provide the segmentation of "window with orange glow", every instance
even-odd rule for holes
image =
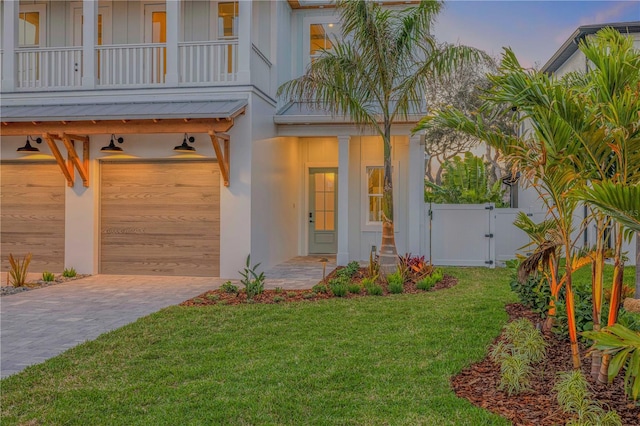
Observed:
[[[40,43],[40,12],[21,12],[19,15],[18,27],[19,35],[19,47],[37,47]]]
[[[383,213],[382,206],[382,199],[384,183],[384,172],[383,167],[379,167],[367,167],[366,171],[367,175],[367,193],[368,209],[367,222],[371,223],[382,222]]]
[[[315,213],[315,231],[331,231],[335,230],[335,173],[315,173],[315,195],[314,205]]]

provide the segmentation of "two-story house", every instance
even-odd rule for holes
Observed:
[[[265,268],[295,256],[319,253],[335,254],[339,263],[368,259],[373,246],[379,246],[382,150],[380,138],[362,133],[346,118],[334,117],[296,105],[279,104],[275,93],[280,84],[302,73],[321,48],[331,48],[331,34],[338,34],[339,20],[329,1],[294,0],[256,1],[167,0],[103,1],[3,0],[1,26],[1,249],[2,267],[6,270],[8,254],[33,253],[32,271],[58,271],[70,266],[83,273],[187,275],[235,277],[249,254]],[[410,137],[415,120],[394,126],[393,154],[398,252],[420,252],[423,205],[424,150],[419,137]],[[390,7],[406,7],[405,2],[388,2]]]

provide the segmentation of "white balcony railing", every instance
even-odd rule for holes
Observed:
[[[166,44],[128,44],[126,45],[109,45],[97,46],[98,76],[98,86],[148,86],[164,84],[166,69]]]
[[[81,85],[82,69],[82,49],[77,47],[54,47],[52,48],[25,48],[16,50],[17,70],[17,88],[24,89],[43,88],[52,89],[73,88]]]
[[[179,71],[180,79],[180,83],[190,84],[201,83],[213,83],[232,82],[237,80],[237,55],[238,44],[237,40],[224,40],[219,41],[179,43],[179,61],[180,67]]]
[[[127,44],[125,45],[102,45],[96,47],[97,86],[101,88],[161,86],[166,84],[167,60],[165,44]],[[82,47],[26,48],[16,49],[17,90],[73,89],[82,87],[83,60]],[[211,84],[227,84],[237,81],[238,61],[238,40],[225,40],[178,43],[178,61],[179,85],[184,86]]]

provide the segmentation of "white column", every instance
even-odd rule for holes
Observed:
[[[166,41],[166,61],[167,65],[165,81],[168,85],[177,86],[179,81],[179,58],[178,47],[179,37],[180,15],[181,8],[179,0],[166,0],[166,14],[167,20],[166,24],[167,28]]]
[[[239,1],[239,6],[238,41],[238,58],[237,62],[238,66],[237,75],[237,81],[242,84],[250,84],[250,64],[252,48],[252,43],[251,39],[252,35],[252,1]]]
[[[82,10],[83,17],[82,34],[82,70],[82,87],[85,89],[91,89],[95,88],[97,80],[97,57],[96,52],[98,25],[98,2],[93,0],[84,0]]]
[[[8,0],[4,1],[3,26],[3,36],[2,47],[3,51],[2,62],[2,79],[1,86],[3,91],[8,92],[14,91],[16,86],[16,56],[15,52],[18,41],[19,0]]]
[[[337,265],[345,265],[350,261],[348,244],[349,242],[349,234],[348,230],[349,216],[349,144],[350,136],[338,136],[338,200],[337,223]]]
[[[423,236],[424,198],[424,185],[425,165],[424,146],[421,142],[422,138],[418,135],[409,137],[409,160],[408,183],[408,225],[407,252],[418,254],[416,253],[424,254],[421,249],[421,240]]]

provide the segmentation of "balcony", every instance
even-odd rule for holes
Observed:
[[[96,88],[134,88],[166,86],[167,60],[167,46],[163,43],[147,44],[105,45],[96,47]],[[72,90],[81,88],[83,73],[83,47],[55,47],[53,48],[28,48],[16,49],[17,84],[15,89],[21,91],[46,90]],[[238,40],[235,39],[197,42],[178,42],[178,86],[221,85],[237,82],[238,58]]]

